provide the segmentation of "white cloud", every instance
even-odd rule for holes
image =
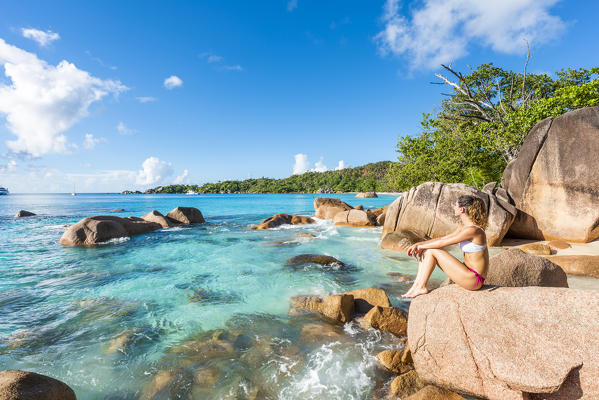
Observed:
[[[323,172],[328,171],[328,167],[323,163],[323,156],[315,163],[313,168],[311,168],[311,164],[308,159],[307,154],[299,153],[294,156],[295,162],[293,166],[293,174],[302,174],[306,172]]]
[[[41,30],[30,28],[22,28],[21,30],[23,37],[36,41],[39,45],[43,47],[60,38],[59,34],[49,30],[45,32]]]
[[[181,184],[186,182],[188,175],[188,171],[189,170],[185,169],[182,174],[176,177],[174,181],[174,184]]]
[[[142,185],[153,185],[162,182],[173,174],[173,171],[171,163],[163,161],[156,157],[149,157],[142,163],[142,170],[139,171],[136,178],[136,183]]]
[[[323,157],[321,157],[319,161],[315,163],[315,167],[310,171],[319,172],[324,172],[328,170],[328,168],[323,162]]]
[[[63,60],[57,66],[50,65],[33,54],[8,44],[0,38],[0,64],[4,66],[5,74],[13,83],[0,86],[0,114],[6,114],[7,128],[16,136],[16,140],[6,142],[7,147],[14,152],[22,152],[37,156],[51,152],[68,153],[67,137],[63,134],[79,121],[89,115],[89,106],[111,93],[115,95],[128,89],[118,81],[99,79],[78,68],[73,64]]]
[[[149,96],[140,96],[142,97],[137,97],[135,98],[139,101],[137,102],[144,103],[153,102],[157,100],[156,98]]]
[[[229,65],[222,67],[226,70],[233,71],[239,71],[239,72],[243,71],[243,67],[239,65]]]
[[[172,75],[164,80],[164,87],[169,90],[173,89],[174,88],[182,86],[183,82],[180,78],[174,75]]]
[[[309,168],[308,156],[305,154],[299,153],[294,156],[295,160],[295,164],[293,166],[293,174],[301,174],[306,172]]]
[[[335,167],[335,171],[344,169],[348,167],[343,160],[341,160],[337,163],[339,164]]]
[[[117,127],[117,131],[122,135],[134,135],[140,132],[139,131],[128,127],[127,127],[122,121],[118,123]]]
[[[85,133],[85,138],[83,143],[83,147],[86,149],[93,149],[97,144],[108,141],[106,139],[102,137],[98,138],[94,137],[93,134]]]
[[[399,0],[387,0],[384,7],[383,20],[386,26],[375,38],[382,54],[402,55],[411,60],[412,68],[423,67],[438,68],[441,63],[448,63],[466,55],[471,43],[488,47],[495,51],[505,53],[521,53],[525,48],[525,39],[532,44],[544,43],[557,36],[565,27],[564,22],[557,16],[550,14],[549,9],[561,0],[508,0],[493,2],[474,0],[424,0],[421,6],[412,10],[408,18],[400,13]]]
[[[289,0],[287,4],[287,11],[290,12],[297,8],[298,4],[298,0]]]

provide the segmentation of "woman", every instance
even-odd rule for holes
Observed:
[[[401,297],[411,298],[428,293],[426,285],[434,269],[437,265],[447,274],[452,281],[469,290],[476,290],[483,286],[486,275],[488,271],[489,259],[486,237],[484,229],[487,222],[487,216],[485,204],[478,198],[467,195],[461,195],[454,206],[454,214],[461,219],[461,226],[451,234],[439,238],[417,243],[409,247],[407,251],[409,256],[413,256],[419,261],[418,274],[411,289]],[[464,264],[441,248],[458,243],[464,253]]]

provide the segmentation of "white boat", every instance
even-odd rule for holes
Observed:
[[[76,196],[75,186],[73,183],[73,190],[71,194],[72,196]]]
[[[0,195],[8,195],[9,193],[8,189],[4,188],[5,187],[0,187]]]
[[[188,190],[186,193],[186,195],[194,195],[198,194],[198,193],[192,190]]]

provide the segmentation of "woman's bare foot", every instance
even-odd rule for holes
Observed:
[[[401,296],[404,298],[414,298],[420,295],[427,294],[429,293],[429,290],[425,287],[419,287],[417,288],[413,287],[405,294]]]

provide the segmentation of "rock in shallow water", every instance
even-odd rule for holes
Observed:
[[[365,315],[360,324],[366,329],[370,327],[379,330],[389,332],[398,337],[405,336],[407,331],[408,316],[406,312],[398,308],[392,307],[385,307],[375,306]]]
[[[182,224],[188,225],[193,224],[200,224],[205,222],[205,221],[201,212],[199,209],[192,207],[177,207],[171,211],[165,216]]]
[[[337,198],[316,198],[314,201],[315,214],[316,218],[323,219],[333,219],[337,213],[344,211],[348,211],[353,209],[353,207]]]
[[[599,293],[563,288],[528,287],[522,288],[497,288],[469,291],[452,284],[412,300],[409,316],[408,337],[416,369],[422,378],[437,385],[476,396],[493,399],[523,399],[530,393],[541,393],[542,399],[599,399],[599,357],[596,350],[599,339]]]
[[[36,214],[32,212],[24,210],[21,210],[17,212],[15,216],[16,218],[32,216],[35,216]]]
[[[74,391],[66,384],[53,378],[32,372],[13,370],[0,371],[0,399],[5,400],[77,400]]]
[[[316,312],[328,318],[341,322],[348,322],[353,318],[354,312],[354,299],[352,295],[344,294],[338,294],[322,298],[315,296],[293,296],[290,301],[292,309]]]
[[[258,230],[269,229],[277,227],[283,225],[295,225],[314,224],[315,222],[311,217],[292,215],[279,213],[271,217],[266,219],[260,224],[252,227],[252,229]]]
[[[291,258],[287,260],[287,264],[291,265],[317,264],[327,266],[338,265],[342,268],[345,264],[337,259],[333,257],[325,255],[309,254],[302,254]]]

